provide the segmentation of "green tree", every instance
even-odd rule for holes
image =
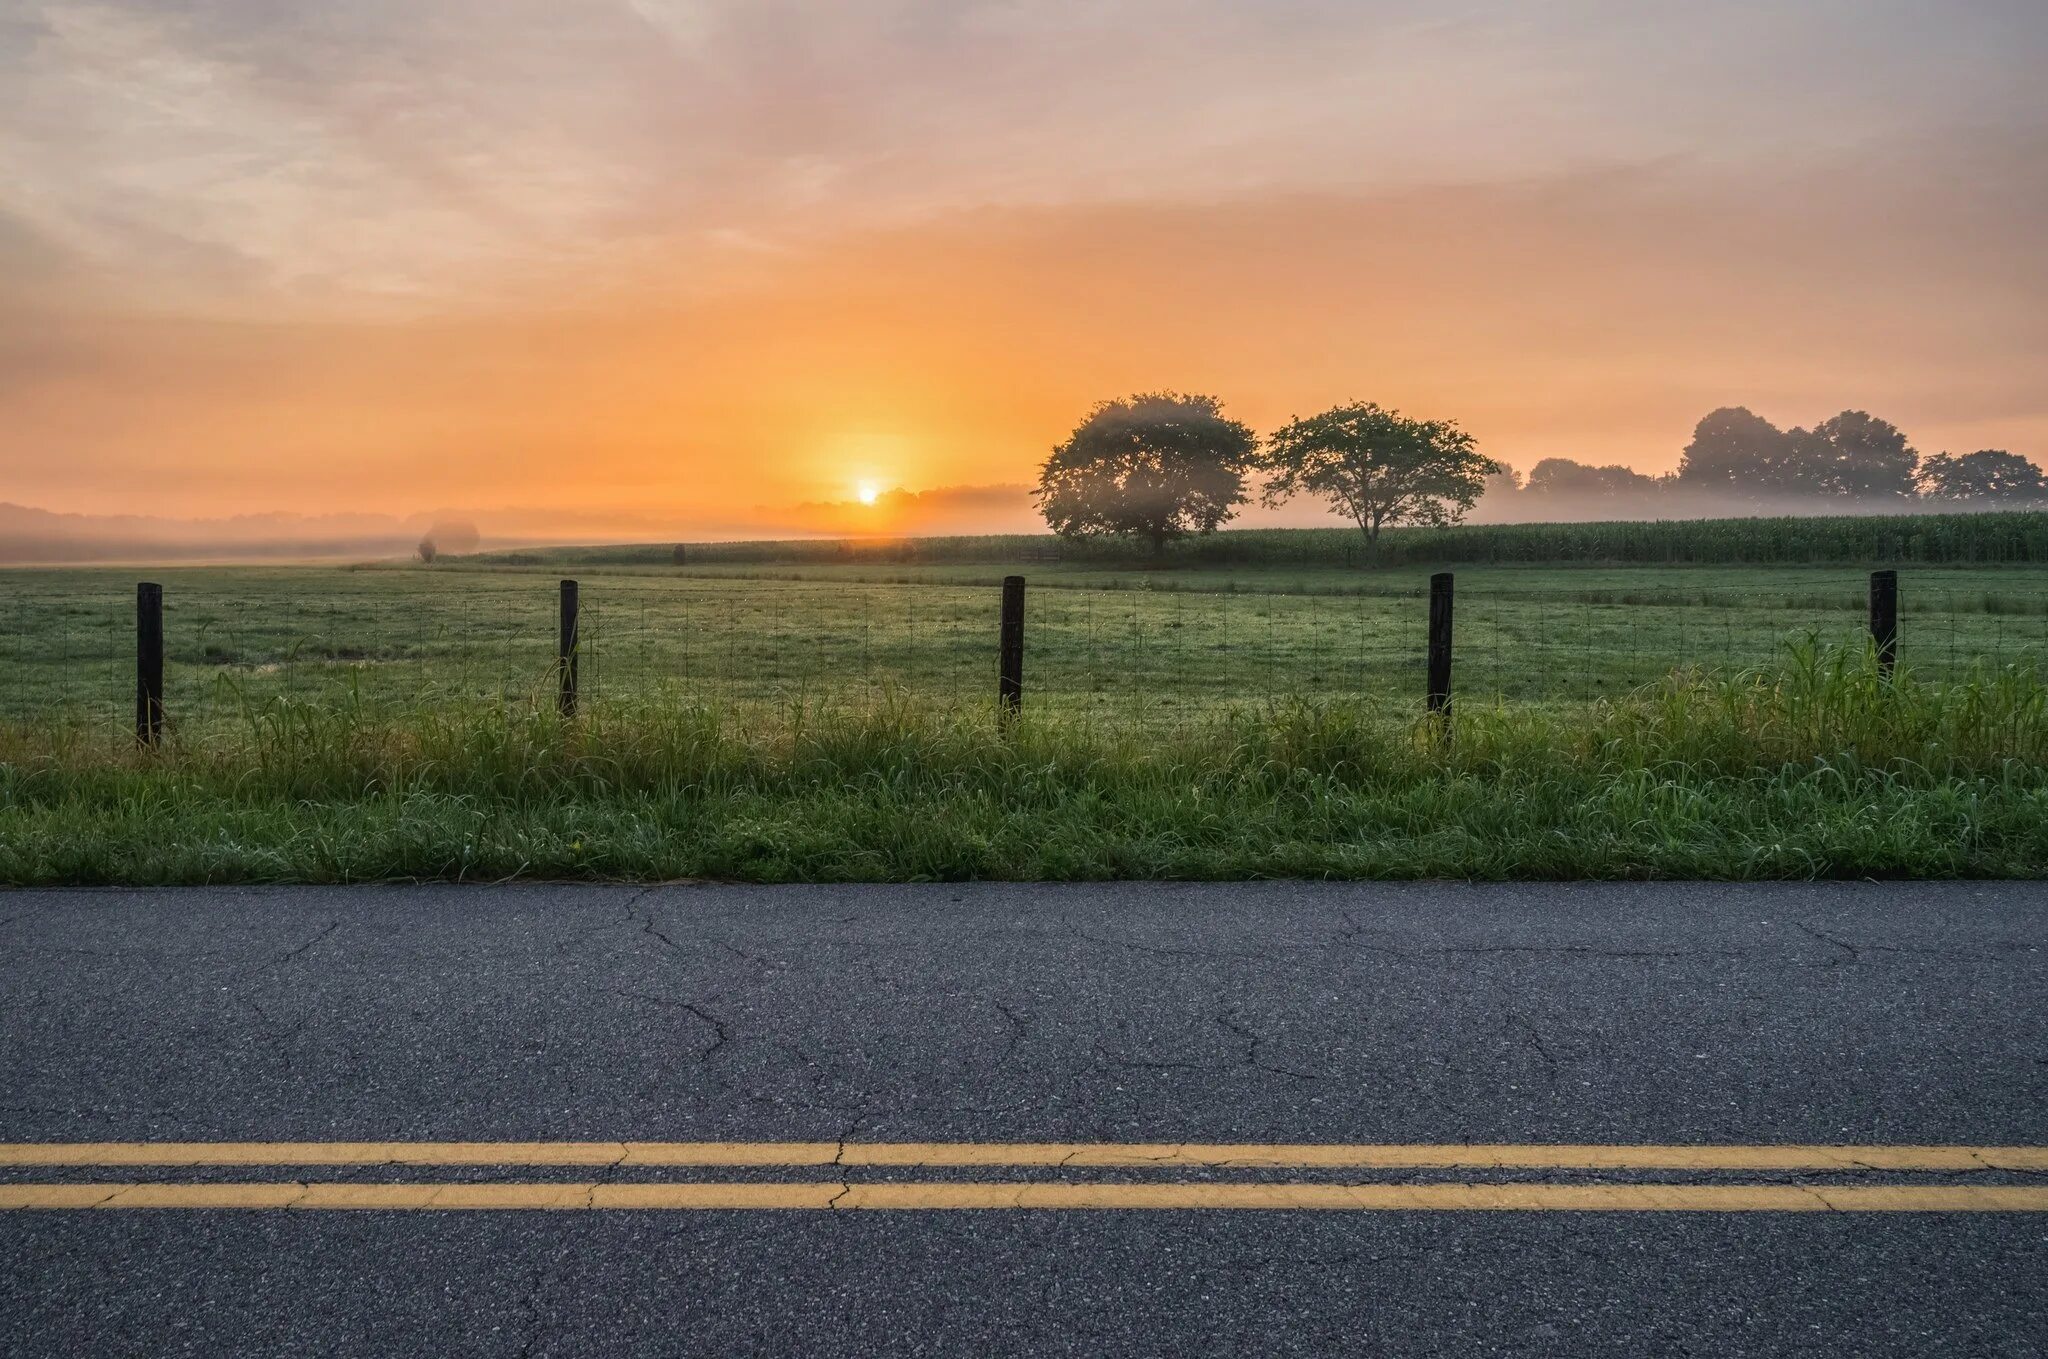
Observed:
[[[1791,430],[1793,489],[1824,495],[1868,499],[1902,499],[1914,495],[1919,456],[1896,426],[1862,411],[1845,411],[1809,430]]]
[[[1926,458],[1919,469],[1919,482],[1922,494],[1931,499],[1985,502],[2017,502],[2048,499],[2048,474],[2027,458],[2002,450],[1986,449],[1962,455],[1938,454]]]
[[[1682,454],[1676,480],[1684,488],[1722,490],[1748,494],[1791,489],[1789,472],[1792,450],[1791,439],[1771,422],[1743,407],[1720,407],[1698,421],[1691,441]]]
[[[1621,465],[1592,466],[1570,459],[1553,457],[1540,460],[1529,473],[1525,490],[1538,495],[1600,499],[1651,495],[1660,489],[1658,480]]]
[[[1069,538],[1120,533],[1148,539],[1156,556],[1170,539],[1216,530],[1248,497],[1244,479],[1253,466],[1258,441],[1252,429],[1222,415],[1220,403],[1212,397],[1161,392],[1104,402],[1095,407],[1045,462],[1034,494],[1042,514],[1053,531]]]
[[[1500,465],[1476,452],[1474,438],[1449,421],[1413,420],[1373,403],[1354,403],[1291,422],[1272,435],[1261,463],[1269,473],[1262,500],[1272,506],[1303,492],[1329,500],[1332,510],[1357,522],[1374,555],[1382,527],[1391,524],[1445,525],[1459,522],[1483,493],[1487,478],[1503,471]]]

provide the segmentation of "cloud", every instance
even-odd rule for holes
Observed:
[[[2038,225],[2048,218],[2048,139],[2010,136],[1760,172],[1674,161],[1481,185],[1272,196],[1203,204],[1137,203],[975,210],[855,233],[773,264],[747,287],[697,299],[602,297],[577,310],[510,304],[486,316],[217,318],[113,313],[44,302],[0,313],[0,469],[14,498],[66,509],[156,508],[172,514],[334,506],[402,513],[417,505],[553,505],[559,514],[652,515],[652,534],[848,495],[857,480],[912,487],[1027,483],[1048,450],[1097,399],[1163,387],[1213,392],[1258,429],[1351,398],[1462,421],[1488,452],[1525,467],[1548,455],[1667,471],[1701,413],[1733,402],[1788,424],[1856,406],[1904,425],[1923,449],[2001,447],[2038,457],[2048,450],[2048,282],[2038,264]]]
[[[184,307],[227,307],[246,293],[326,306],[378,300],[473,307],[480,292],[644,286],[650,265],[670,263],[669,285],[704,287],[733,265],[733,242],[784,249],[959,211],[1380,191],[1402,185],[1489,182],[1682,155],[1745,167],[1887,146],[1933,131],[2043,126],[2048,104],[2034,75],[2048,43],[2048,11],[2030,0],[1979,0],[1937,7],[1647,0],[1618,11],[1604,0],[1458,0],[1426,8],[1383,0],[1295,0],[1256,7],[1213,0],[932,5],[905,0],[802,4],[773,0],[356,0],[342,9],[308,0],[49,0],[0,18],[0,204],[90,264]]]
[[[761,532],[756,506],[824,505],[857,478],[910,487],[1018,486],[1094,400],[1158,386],[1213,391],[1258,428],[1351,397],[1457,418],[1518,465],[1555,455],[1665,470],[1700,412],[1735,401],[1785,420],[1860,405],[1907,426],[1922,447],[2048,449],[2048,285],[2038,245],[2048,221],[2048,9],[2031,0],[1941,5],[1455,0],[1434,6],[1351,0],[792,4],[784,0],[370,0],[317,7],[308,0],[53,0],[0,8],[0,479],[11,496],[66,509],[154,508],[173,515],[342,507],[402,515],[416,505],[550,506],[559,523],[669,537],[693,525]],[[965,523],[965,503],[904,513]]]

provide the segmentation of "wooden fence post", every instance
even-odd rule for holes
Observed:
[[[1878,666],[1882,676],[1889,678],[1895,667],[1898,631],[1898,595],[1897,572],[1893,570],[1872,571],[1869,580],[1869,626],[1876,650]]]
[[[578,703],[579,617],[578,582],[572,579],[560,580],[559,593],[558,673],[559,679],[558,710],[561,718],[568,719],[576,715]]]
[[[1021,709],[1024,639],[1024,611],[1025,577],[1005,576],[1002,586],[998,688],[999,715],[1007,720]]]
[[[135,731],[138,744],[148,749],[160,745],[164,720],[164,663],[163,590],[159,583],[142,582],[137,585],[136,616],[137,653]]]
[[[1427,706],[1430,713],[1448,722],[1451,706],[1451,678],[1453,623],[1453,574],[1446,572],[1432,575],[1430,579],[1427,667]]]

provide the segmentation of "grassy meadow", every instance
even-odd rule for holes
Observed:
[[[588,707],[784,706],[865,710],[897,696],[945,709],[984,706],[993,695],[999,581],[1006,567],[734,566],[679,568],[575,567],[583,598],[581,677]],[[1410,709],[1422,693],[1428,568],[1186,568],[1118,573],[1096,565],[1018,563],[1027,578],[1026,704],[1048,717],[1154,726],[1294,700]],[[274,701],[344,706],[391,718],[428,706],[481,703],[528,708],[551,695],[556,601],[553,570],[456,562],[357,569],[302,567],[185,568],[148,573],[165,584],[168,718],[188,740],[240,724]],[[1458,570],[1454,687],[1465,702],[1573,704],[1618,695],[1682,669],[1722,675],[1778,664],[1787,645],[1802,638],[1853,645],[1865,632],[1865,573],[1849,567],[1466,567]],[[132,707],[134,570],[74,569],[0,574],[0,721],[71,721],[119,735]],[[2041,665],[2048,656],[2048,569],[1934,566],[1902,575],[1903,661],[1927,679],[1960,676],[1979,664]]]
[[[1322,562],[1279,538],[1284,550],[1136,564],[1021,545],[987,560],[867,560],[798,551],[672,562],[665,548],[583,549],[343,567],[12,570],[0,579],[0,882],[194,881],[513,876],[885,879],[974,877],[2035,875],[2048,867],[2048,566],[1975,561],[1902,568],[1901,676],[1878,681],[1864,634],[1867,563],[1485,563],[1457,565],[1456,730],[1447,744],[1420,714],[1429,562],[1368,569]],[[131,748],[133,588],[138,577],[162,581],[166,600],[168,742],[153,754]],[[1002,729],[992,715],[999,579],[1012,570],[1029,577],[1024,720]],[[552,715],[556,576],[582,581],[584,715],[567,725]]]
[[[0,727],[0,883],[53,883],[555,878],[864,881],[933,879],[1350,877],[1727,878],[2040,875],[2048,861],[2048,692],[2036,674],[2012,669],[1945,685],[1881,680],[1867,650],[1803,650],[1773,679],[1674,679],[1567,712],[1532,706],[1467,709],[1448,742],[1431,722],[1353,707],[1286,703],[1258,715],[1221,714],[1165,732],[938,712],[906,700],[863,712],[742,716],[726,709],[679,708],[560,721],[545,711],[431,708],[388,722],[345,710],[274,706],[233,738],[139,754],[51,727]]]

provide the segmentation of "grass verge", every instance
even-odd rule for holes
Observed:
[[[985,715],[886,702],[860,717],[690,709],[619,714],[575,724],[495,708],[426,710],[397,723],[281,700],[251,710],[238,736],[149,754],[108,749],[46,727],[0,727],[0,882],[23,885],[512,878],[814,880],[1340,877],[1589,878],[2038,877],[2048,870],[2048,690],[2032,670],[1984,670],[1942,685],[1879,677],[1868,651],[1796,649],[1784,668],[1723,681],[1680,675],[1621,699],[1574,710],[1464,707],[1448,745],[1427,721],[1339,704],[1220,715],[1164,736],[1020,721],[1005,731]]]

